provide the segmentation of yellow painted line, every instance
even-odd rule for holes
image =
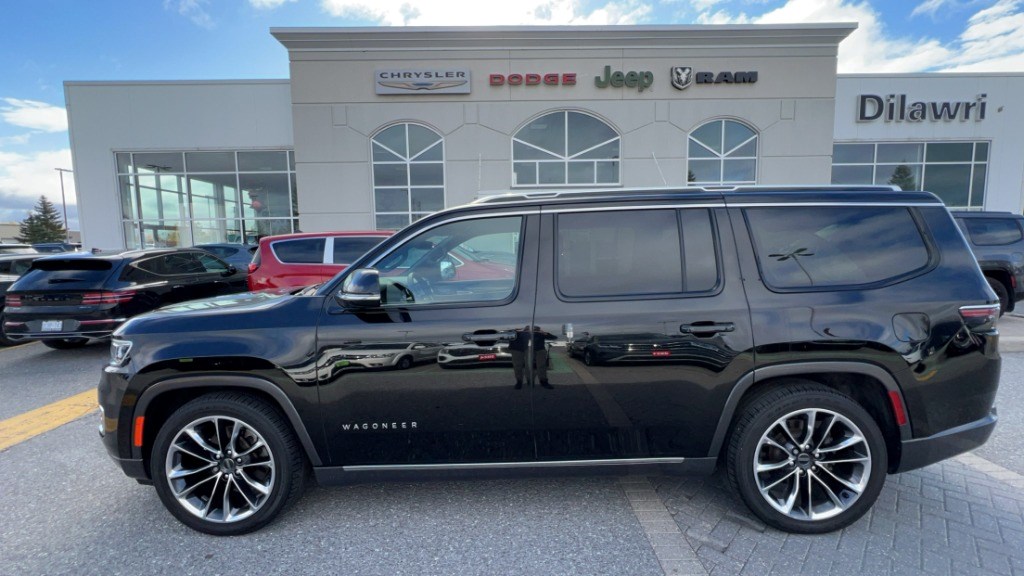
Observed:
[[[98,408],[97,391],[93,389],[7,419],[0,422],[0,451],[1,451],[89,414]]]

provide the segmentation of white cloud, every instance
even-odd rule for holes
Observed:
[[[214,21],[205,8],[209,0],[164,0],[164,9],[175,9],[180,15],[186,17],[199,27],[207,29],[211,29],[215,27]]]
[[[47,132],[61,132],[67,130],[67,116],[64,108],[37,101],[12,98],[2,98],[7,106],[0,106],[0,116],[6,123],[21,127]]]
[[[436,0],[414,6],[407,0],[321,0],[322,9],[332,16],[365,19],[383,25],[439,26],[560,24],[589,25],[633,24],[639,22],[651,12],[650,5],[640,0],[612,0],[588,12],[583,11],[580,0],[524,0],[517,2],[497,2],[482,6],[478,0]]]
[[[929,15],[933,17],[937,15],[938,12],[941,8],[949,6],[955,6],[954,0],[925,0],[916,6],[911,13],[911,17],[915,17],[919,15]]]
[[[959,38],[961,48],[942,71],[971,72],[1018,71],[1024,70],[1024,13],[1019,0],[1001,0],[991,7],[981,10],[970,18],[964,31]]]
[[[0,151],[0,219],[20,221],[37,201],[43,194],[61,210],[61,192],[60,175],[54,168],[71,168],[71,154],[69,149],[56,150],[22,154]],[[73,175],[65,173],[64,178],[65,197],[69,208],[69,224],[72,229],[77,229],[77,222],[70,219],[72,212],[71,208],[77,201]]]
[[[257,9],[272,10],[277,8],[286,3],[298,1],[296,0],[248,0],[250,5]]]

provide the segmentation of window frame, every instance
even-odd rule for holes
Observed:
[[[748,122],[737,118],[727,117],[711,118],[695,126],[687,133],[686,146],[686,171],[684,175],[684,180],[688,186],[732,186],[753,185],[757,184],[760,165],[760,131]],[[725,160],[754,160],[753,180],[731,181],[724,180]],[[719,154],[710,148],[703,142],[694,138],[693,134],[702,128],[713,123],[721,123],[721,134],[723,145],[723,152]],[[690,165],[693,160],[704,161],[717,161],[719,177],[718,181],[695,180],[689,182]],[[726,124],[730,122],[738,124],[750,130],[754,134],[729,151],[724,150]],[[703,158],[693,158],[690,153],[690,145],[691,141],[714,155],[713,157]],[[730,157],[729,152],[738,150],[750,142],[754,142],[754,155]]]
[[[397,231],[419,220],[448,207],[447,182],[448,184],[446,139],[440,131],[422,122],[410,120],[389,123],[376,131],[369,137],[370,192],[374,230],[390,230]],[[402,155],[377,140],[380,135],[389,130],[398,126],[404,126],[406,151],[410,145],[409,127],[414,125],[429,131],[439,139],[413,156]],[[438,188],[442,189],[442,206],[440,210],[426,212],[412,210],[413,188],[425,189]],[[376,182],[376,170],[377,165],[404,165],[406,169],[406,182],[404,186],[378,186]],[[405,190],[407,211],[380,211],[377,206],[376,193],[378,189],[383,190]],[[437,164],[441,165],[441,185],[412,185],[412,168],[414,164],[422,165]],[[378,215],[385,216],[405,216],[409,219],[406,225],[396,229],[378,227],[377,220]],[[380,161],[374,159],[374,144],[379,145],[390,153],[402,159],[401,161]],[[416,158],[436,146],[440,146],[441,160],[416,160]]]
[[[904,205],[880,206],[876,204],[837,204],[833,206],[820,206],[825,207],[893,208],[905,210],[910,216],[927,254],[926,262],[921,267],[869,283],[795,287],[782,287],[774,285],[766,278],[761,256],[761,247],[754,232],[754,228],[748,217],[749,211],[765,208],[788,208],[785,204],[763,207],[737,207],[743,220],[753,253],[753,257],[757,267],[759,278],[768,290],[775,293],[805,293],[871,290],[891,286],[928,273],[936,268],[939,262],[939,251],[934,243],[924,219],[918,208]]]
[[[531,118],[518,127],[512,134],[509,142],[510,158],[510,181],[512,189],[533,189],[554,188],[565,189],[622,186],[622,134],[613,124],[598,115],[588,111],[568,108],[545,111]],[[562,155],[553,151],[544,149],[521,139],[517,136],[532,123],[549,115],[563,114],[565,142],[567,146],[569,139],[569,113],[588,116],[602,123],[614,133],[615,137],[588,147],[571,156]],[[617,142],[619,146],[619,156],[615,158],[592,158],[581,159],[594,163],[595,181],[588,183],[568,183],[569,165],[581,161],[572,159],[590,151],[612,143]],[[565,168],[565,183],[539,183],[539,166],[539,164],[563,164]],[[537,182],[533,184],[520,184],[516,182],[516,163],[535,163],[535,175]],[[557,157],[553,159],[526,159],[517,161],[515,153],[515,144],[518,142],[523,145]],[[617,166],[615,182],[596,181],[597,162],[614,162]]]
[[[935,194],[950,210],[983,211],[990,179],[990,169],[993,141],[984,139],[948,140],[873,140],[865,141],[839,140],[833,141],[833,151],[830,172],[834,173],[835,167],[871,167],[871,186],[879,176],[879,166],[897,166],[920,167],[920,180],[916,189],[925,190],[928,166],[952,166],[970,164],[970,170],[968,178],[970,185],[967,191],[967,205],[951,205],[946,203],[939,194]],[[921,160],[914,162],[879,162],[878,157],[879,146],[894,144],[921,144]],[[972,152],[969,160],[947,161],[928,161],[928,147],[933,144],[972,144]],[[872,162],[835,162],[835,146],[860,145],[872,146]],[[979,166],[984,168],[985,174],[980,195],[980,203],[974,204],[974,198],[979,192],[974,189]],[[981,160],[977,159],[979,145],[986,144],[986,156]]]
[[[682,205],[678,206],[659,206],[632,208],[618,206],[598,209],[586,209],[578,210],[568,209],[551,212],[553,233],[552,252],[553,272],[552,279],[556,296],[562,302],[588,302],[652,300],[715,297],[723,291],[724,283],[720,226],[716,209],[708,207],[692,207]],[[674,212],[678,236],[681,273],[679,292],[652,293],[641,294],[631,293],[612,295],[576,296],[564,294],[560,285],[559,259],[559,219],[563,214],[619,212],[658,211],[669,210]],[[682,224],[682,210],[700,210],[706,212],[708,216],[714,250],[716,281],[711,288],[699,291],[684,291],[686,272],[685,249],[685,235]]]

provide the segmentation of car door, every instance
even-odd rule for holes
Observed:
[[[514,329],[529,323],[534,303],[537,217],[519,210],[500,214],[425,223],[425,228],[369,262],[378,270],[380,302],[366,307],[337,300],[341,283],[327,300],[318,326],[316,363],[325,430],[330,447],[331,463],[336,466],[449,464],[530,461],[535,455],[531,426],[530,389],[517,385],[511,362],[488,351],[506,345]],[[504,259],[514,263],[507,277],[454,281],[444,262],[449,249],[469,243],[490,246]],[[435,356],[406,370],[367,367],[365,362],[355,363],[356,349],[392,350],[400,354],[410,343],[437,344]],[[436,360],[446,353],[456,360],[441,366]],[[348,270],[342,279],[364,271]]]
[[[724,403],[734,383],[753,367],[751,327],[728,220],[717,195],[693,193],[676,205],[612,207],[578,205],[545,207],[542,221],[535,328],[542,337],[534,338],[534,349],[548,348],[546,367],[539,356],[535,366],[534,409],[540,460],[649,459],[675,463],[681,458],[706,457]]]
[[[245,279],[245,274],[239,272],[237,268],[233,271],[228,263],[212,255],[198,252],[194,254],[202,270],[198,275],[197,286],[203,297],[207,297],[244,291],[246,286]]]
[[[148,279],[142,281],[147,307],[151,309],[164,305],[176,303],[194,299],[194,286],[196,275],[194,268],[196,263],[192,260],[182,258],[179,253],[167,253],[141,259],[129,265],[125,272],[125,280],[136,282],[131,269],[135,268],[153,277],[153,282]]]

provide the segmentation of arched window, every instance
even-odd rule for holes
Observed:
[[[620,184],[619,163],[620,136],[613,128],[598,118],[585,113],[573,111],[558,111],[543,115],[533,120],[514,134],[512,144],[513,172],[513,185],[518,187],[591,185],[600,184]]]
[[[757,145],[758,135],[752,128],[740,122],[732,120],[714,120],[700,126],[691,132],[688,139],[688,169],[687,180],[689,184],[699,185],[706,184],[718,185],[729,184],[755,184],[757,172]]]
[[[378,230],[397,230],[433,212],[444,209],[445,205],[443,138],[431,129],[418,124],[404,123],[390,126],[371,138],[372,155],[375,225]]]

